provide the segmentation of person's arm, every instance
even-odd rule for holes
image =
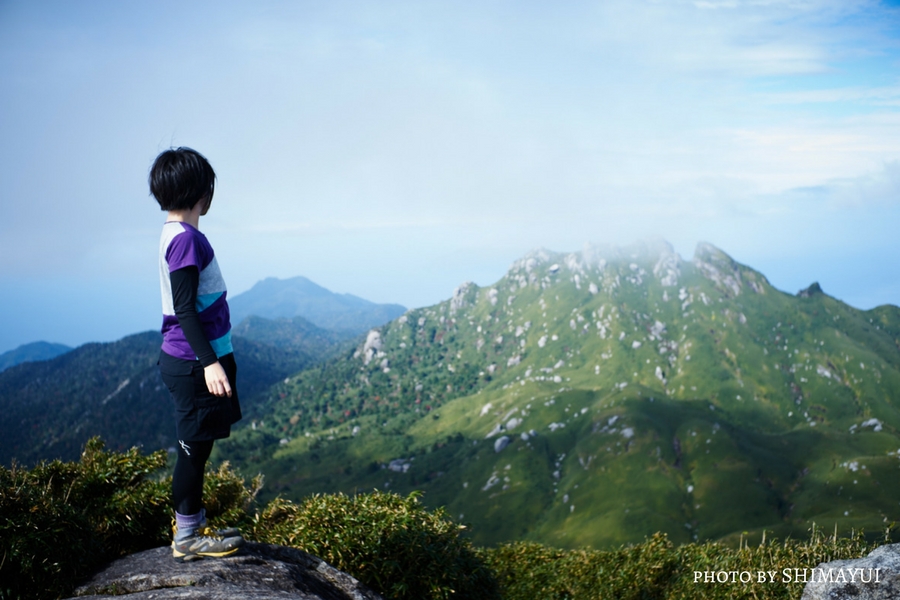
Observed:
[[[214,350],[204,334],[196,307],[197,294],[199,283],[199,269],[195,266],[190,266],[170,272],[170,276],[175,314],[189,344],[191,348],[204,368],[205,377],[209,391],[216,396],[231,396],[232,392],[230,384]]]

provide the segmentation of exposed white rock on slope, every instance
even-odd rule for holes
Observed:
[[[679,256],[669,244],[665,244],[653,269],[654,275],[660,279],[661,284],[665,287],[672,287],[677,285],[680,274],[680,266],[681,260]]]
[[[461,284],[454,290],[453,295],[450,301],[450,312],[453,313],[469,305],[468,296],[470,291],[476,288],[475,283],[468,281]]]
[[[361,354],[365,365],[368,365],[382,348],[383,342],[379,331],[374,329],[368,332],[367,338],[361,350],[354,354],[356,358]]]
[[[707,243],[699,243],[695,252],[693,263],[706,278],[714,282],[718,288],[730,291],[736,296],[741,293],[741,275],[736,263],[722,251]]]

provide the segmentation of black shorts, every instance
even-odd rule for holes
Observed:
[[[203,367],[199,361],[189,361],[176,358],[161,351],[158,364],[163,381],[169,390],[174,401],[177,439],[185,441],[202,441],[219,439],[229,437],[231,426],[242,418],[236,383],[236,364],[232,353],[218,358],[223,367],[232,389],[232,397],[217,397],[210,393],[207,387]]]

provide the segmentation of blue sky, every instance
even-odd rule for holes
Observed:
[[[160,326],[156,255],[162,214],[148,194],[146,176],[153,158],[168,146],[191,145],[209,158],[220,177],[212,210],[200,225],[215,247],[232,295],[266,277],[303,275],[332,290],[413,307],[442,301],[463,280],[489,286],[519,257],[535,247],[572,252],[589,243],[627,244],[648,237],[664,237],[687,260],[700,240],[713,243],[791,294],[817,280],[826,292],[862,309],[900,301],[900,13],[896,2],[837,0],[522,2],[0,2],[0,266],[0,352],[39,339],[77,345]]]

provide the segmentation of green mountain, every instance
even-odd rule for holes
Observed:
[[[342,330],[331,330],[319,328],[302,317],[268,319],[251,315],[232,328],[232,334],[257,342],[281,348],[301,348],[312,357],[326,358],[335,353],[337,347],[357,336]]]
[[[47,360],[65,353],[73,349],[69,346],[41,341],[31,343],[22,345],[12,350],[0,354],[0,372],[18,364],[25,362]]]
[[[123,450],[135,445],[142,446],[148,451],[173,446],[175,442],[171,400],[156,367],[162,336],[157,332],[144,332],[115,342],[86,344],[51,360],[23,363],[0,373],[0,463],[9,464],[13,459],[28,465],[42,459],[76,460],[87,438],[100,435],[111,449]],[[233,342],[239,361],[238,383],[243,408],[251,410],[256,399],[274,383],[308,366],[332,356],[346,341],[346,336],[322,330],[299,318],[274,321],[253,317],[234,328]]]
[[[406,309],[402,306],[394,304],[377,304],[350,294],[340,294],[334,293],[304,277],[296,277],[284,280],[271,277],[258,282],[249,290],[228,299],[233,323],[239,323],[251,315],[272,319],[301,317],[321,328],[356,335],[364,332],[370,328],[379,326],[403,314]]]
[[[612,547],[663,530],[674,540],[736,539],[743,533],[805,536],[810,523],[874,531],[900,516],[900,411],[900,309],[890,305],[862,312],[824,294],[817,284],[795,296],[774,289],[764,276],[707,244],[699,245],[692,260],[685,261],[661,242],[564,254],[540,250],[516,262],[499,282],[487,288],[464,283],[445,303],[414,310],[370,332],[354,349],[274,385],[228,442],[217,446],[218,458],[229,458],[248,475],[260,470],[267,475],[265,494],[296,498],[315,492],[422,489],[428,506],[446,506],[452,515],[470,523],[473,540],[481,545],[522,538],[564,547]]]

